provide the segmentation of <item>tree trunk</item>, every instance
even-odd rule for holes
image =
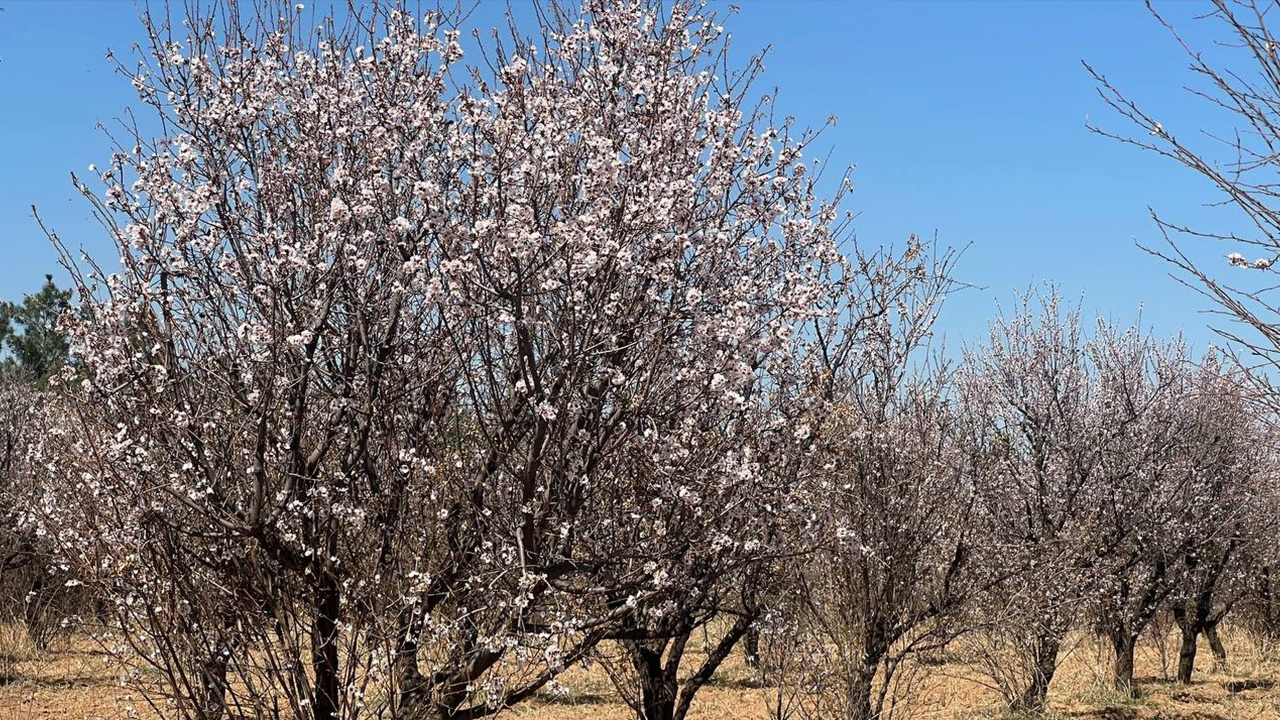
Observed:
[[[675,712],[676,691],[674,682],[670,682],[664,678],[655,678],[645,677],[642,681],[642,720],[673,720]]]
[[[1181,641],[1177,674],[1177,682],[1185,684],[1191,682],[1197,653],[1198,637],[1205,624],[1198,605],[1195,609],[1195,613],[1189,613],[1186,604],[1179,602],[1172,605],[1172,613],[1181,634]]]
[[[204,658],[199,667],[201,690],[198,709],[201,720],[221,720],[226,714],[226,694],[229,688],[227,677],[232,653],[238,650],[234,632],[235,622],[230,614],[223,617],[222,632],[207,649],[209,654]]]
[[[418,662],[418,642],[412,634],[416,629],[408,626],[402,632],[402,636],[397,649],[395,664],[395,673],[398,683],[398,705],[401,711],[408,713],[417,706],[425,702],[429,693],[428,682],[421,673]]]
[[[1186,684],[1191,682],[1197,653],[1197,641],[1199,633],[1196,627],[1189,623],[1179,623],[1181,634],[1181,642],[1177,675],[1177,682]]]
[[[1217,632],[1217,622],[1206,623],[1204,630],[1205,635],[1215,659],[1215,670],[1222,671],[1227,668],[1227,655],[1226,650]]]
[[[755,618],[745,614],[740,616],[714,647],[710,649],[700,667],[686,678],[675,709],[674,720],[684,720],[687,716],[696,693],[710,680],[716,670],[729,655],[737,644],[753,626]],[[677,639],[678,644],[673,650],[672,657],[668,661],[667,673],[674,678],[678,676],[679,655],[674,654],[674,649],[683,652],[683,640]]]
[[[1111,638],[1115,655],[1113,670],[1113,679],[1115,688],[1132,696],[1136,696],[1136,687],[1134,683],[1134,654],[1136,642],[1136,638],[1125,629],[1113,630]]]
[[[317,602],[316,615],[312,632],[313,642],[313,670],[315,675],[313,716],[314,720],[336,720],[339,708],[339,683],[338,624],[340,608],[339,588],[335,579],[327,573],[317,591]]]
[[[1013,709],[1017,712],[1032,714],[1038,714],[1047,709],[1047,693],[1056,670],[1058,657],[1060,650],[1060,641],[1058,637],[1050,635],[1043,635],[1037,639],[1034,650],[1034,665],[1030,683]]]
[[[678,689],[677,675],[674,669],[679,663],[668,663],[664,668],[663,653],[668,643],[664,641],[641,640],[628,642],[633,667],[639,679],[641,692],[639,712],[639,720],[674,720]]]

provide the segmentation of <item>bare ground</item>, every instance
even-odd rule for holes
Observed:
[[[1280,719],[1280,661],[1238,634],[1227,638],[1231,657],[1227,670],[1214,670],[1208,652],[1202,652],[1194,683],[1179,686],[1166,678],[1176,660],[1176,651],[1169,652],[1163,667],[1155,643],[1147,643],[1138,654],[1138,675],[1142,693],[1138,699],[1127,699],[1107,689],[1108,656],[1100,646],[1084,641],[1067,657],[1050,695],[1052,720],[1225,720]],[[121,720],[132,717],[151,718],[156,715],[134,691],[120,686],[116,672],[91,642],[77,641],[40,653],[0,630],[0,720],[26,720],[34,718],[65,718],[69,720]],[[945,664],[922,668],[922,678],[908,705],[901,708],[898,717],[973,720],[1002,718],[997,696],[970,667],[954,658]],[[561,686],[508,712],[507,717],[540,720],[630,720],[633,716],[601,670],[574,669],[561,677]],[[690,720],[768,719],[777,691],[761,686],[753,673],[735,657],[697,697]]]

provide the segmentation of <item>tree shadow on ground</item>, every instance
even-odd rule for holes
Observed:
[[[714,676],[705,683],[705,687],[712,687],[733,690],[757,690],[770,686],[763,679],[757,676],[740,676],[732,677]]]
[[[1269,690],[1275,686],[1275,681],[1268,679],[1249,678],[1222,682],[1222,687],[1232,694],[1236,694],[1254,689]]]
[[[88,674],[71,674],[56,677],[38,676],[27,676],[17,674],[13,675],[0,675],[0,687],[12,685],[24,685],[36,688],[54,689],[97,686],[108,687],[115,687],[111,683],[105,682],[103,676]]]
[[[544,705],[559,706],[580,706],[611,705],[618,701],[616,696],[604,692],[586,691],[580,691],[564,694],[542,693],[536,696],[536,701]]]
[[[1139,712],[1135,707],[1116,706],[1075,711],[1063,713],[1064,717],[1080,718],[1094,720],[1134,720],[1139,717]]]

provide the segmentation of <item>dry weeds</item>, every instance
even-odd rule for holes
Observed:
[[[1138,670],[1142,692],[1138,699],[1125,698],[1107,688],[1109,659],[1103,646],[1082,640],[1066,659],[1052,690],[1050,720],[1256,720],[1280,718],[1280,688],[1274,687],[1280,672],[1280,656],[1273,649],[1261,648],[1240,634],[1230,633],[1226,639],[1231,656],[1228,669],[1217,672],[1207,651],[1200,655],[1195,682],[1181,686],[1167,679],[1156,644],[1148,641],[1139,651]],[[65,718],[69,720],[121,720],[131,717],[149,718],[156,716],[135,693],[118,685],[115,672],[92,643],[80,640],[42,654],[31,647],[13,627],[0,628],[0,720],[28,720],[32,718]],[[899,709],[898,717],[956,720],[1011,720],[998,709],[998,697],[961,658],[949,657],[947,663],[919,669],[921,680],[909,704]],[[507,717],[536,720],[630,720],[633,715],[598,668],[589,670],[575,669],[562,676],[560,685],[508,713]],[[768,720],[775,690],[759,685],[754,673],[735,657],[698,696],[690,720]]]

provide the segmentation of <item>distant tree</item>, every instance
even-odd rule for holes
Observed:
[[[1189,396],[1183,401],[1184,431],[1182,455],[1187,462],[1187,479],[1171,509],[1164,536],[1175,541],[1164,548],[1170,556],[1174,587],[1168,607],[1181,635],[1177,681],[1190,682],[1195,665],[1198,639],[1202,634],[1209,643],[1217,665],[1225,664],[1226,652],[1216,628],[1248,590],[1246,558],[1258,556],[1271,525],[1270,509],[1262,501],[1272,480],[1262,430],[1247,406],[1249,401],[1239,373],[1225,372],[1216,354],[1206,357]]]
[[[44,646],[61,626],[63,603],[67,596],[56,568],[47,567],[49,545],[24,524],[22,510],[38,493],[38,485],[25,456],[29,442],[41,432],[39,410],[47,396],[47,382],[67,362],[69,338],[58,326],[60,316],[70,305],[70,292],[58,288],[49,274],[39,292],[26,295],[21,302],[0,302],[0,614],[5,620],[23,622],[36,645]]]
[[[1214,127],[1185,127],[1175,115],[1161,114],[1139,104],[1097,69],[1086,64],[1104,101],[1135,129],[1121,131],[1090,124],[1093,132],[1173,160],[1203,177],[1211,191],[1206,204],[1233,211],[1238,228],[1194,227],[1153,211],[1152,215],[1165,246],[1147,250],[1177,267],[1185,281],[1216,305],[1215,311],[1231,323],[1216,330],[1231,342],[1230,355],[1247,370],[1268,369],[1241,375],[1240,382],[1253,385],[1248,401],[1273,415],[1280,407],[1280,388],[1274,384],[1274,371],[1280,368],[1280,286],[1274,277],[1280,257],[1280,199],[1275,180],[1280,162],[1280,39],[1273,30],[1276,3],[1257,0],[1213,0],[1213,9],[1199,18],[1221,33],[1216,42],[1195,46],[1148,2],[1154,18],[1166,28],[1185,52],[1190,65],[1189,93],[1204,102]],[[1181,678],[1188,680],[1194,659],[1196,634],[1201,631],[1215,645],[1214,625],[1223,610],[1216,591],[1232,555],[1240,554],[1248,561],[1248,590],[1238,603],[1247,620],[1266,636],[1280,635],[1280,603],[1276,603],[1274,541],[1241,548],[1227,535],[1209,555],[1198,554],[1175,605],[1184,635]],[[1203,250],[1225,246],[1228,252],[1220,266],[1206,261]]]
[[[1196,500],[1189,490],[1212,451],[1212,443],[1194,443],[1203,425],[1195,423],[1193,371],[1184,342],[1159,342],[1135,327],[1121,333],[1110,327],[1098,333],[1093,354],[1098,401],[1096,408],[1100,425],[1113,429],[1100,453],[1101,479],[1096,529],[1107,554],[1100,559],[1094,598],[1095,629],[1110,642],[1113,652],[1113,686],[1119,692],[1137,695],[1134,675],[1136,643],[1176,585],[1176,567],[1183,555],[1201,539],[1187,519]]]
[[[25,295],[22,302],[0,302],[0,375],[21,381],[42,383],[60,368],[68,357],[69,343],[67,335],[58,328],[59,316],[70,307],[71,292],[57,287],[51,275],[46,275],[44,284],[37,293]]]

